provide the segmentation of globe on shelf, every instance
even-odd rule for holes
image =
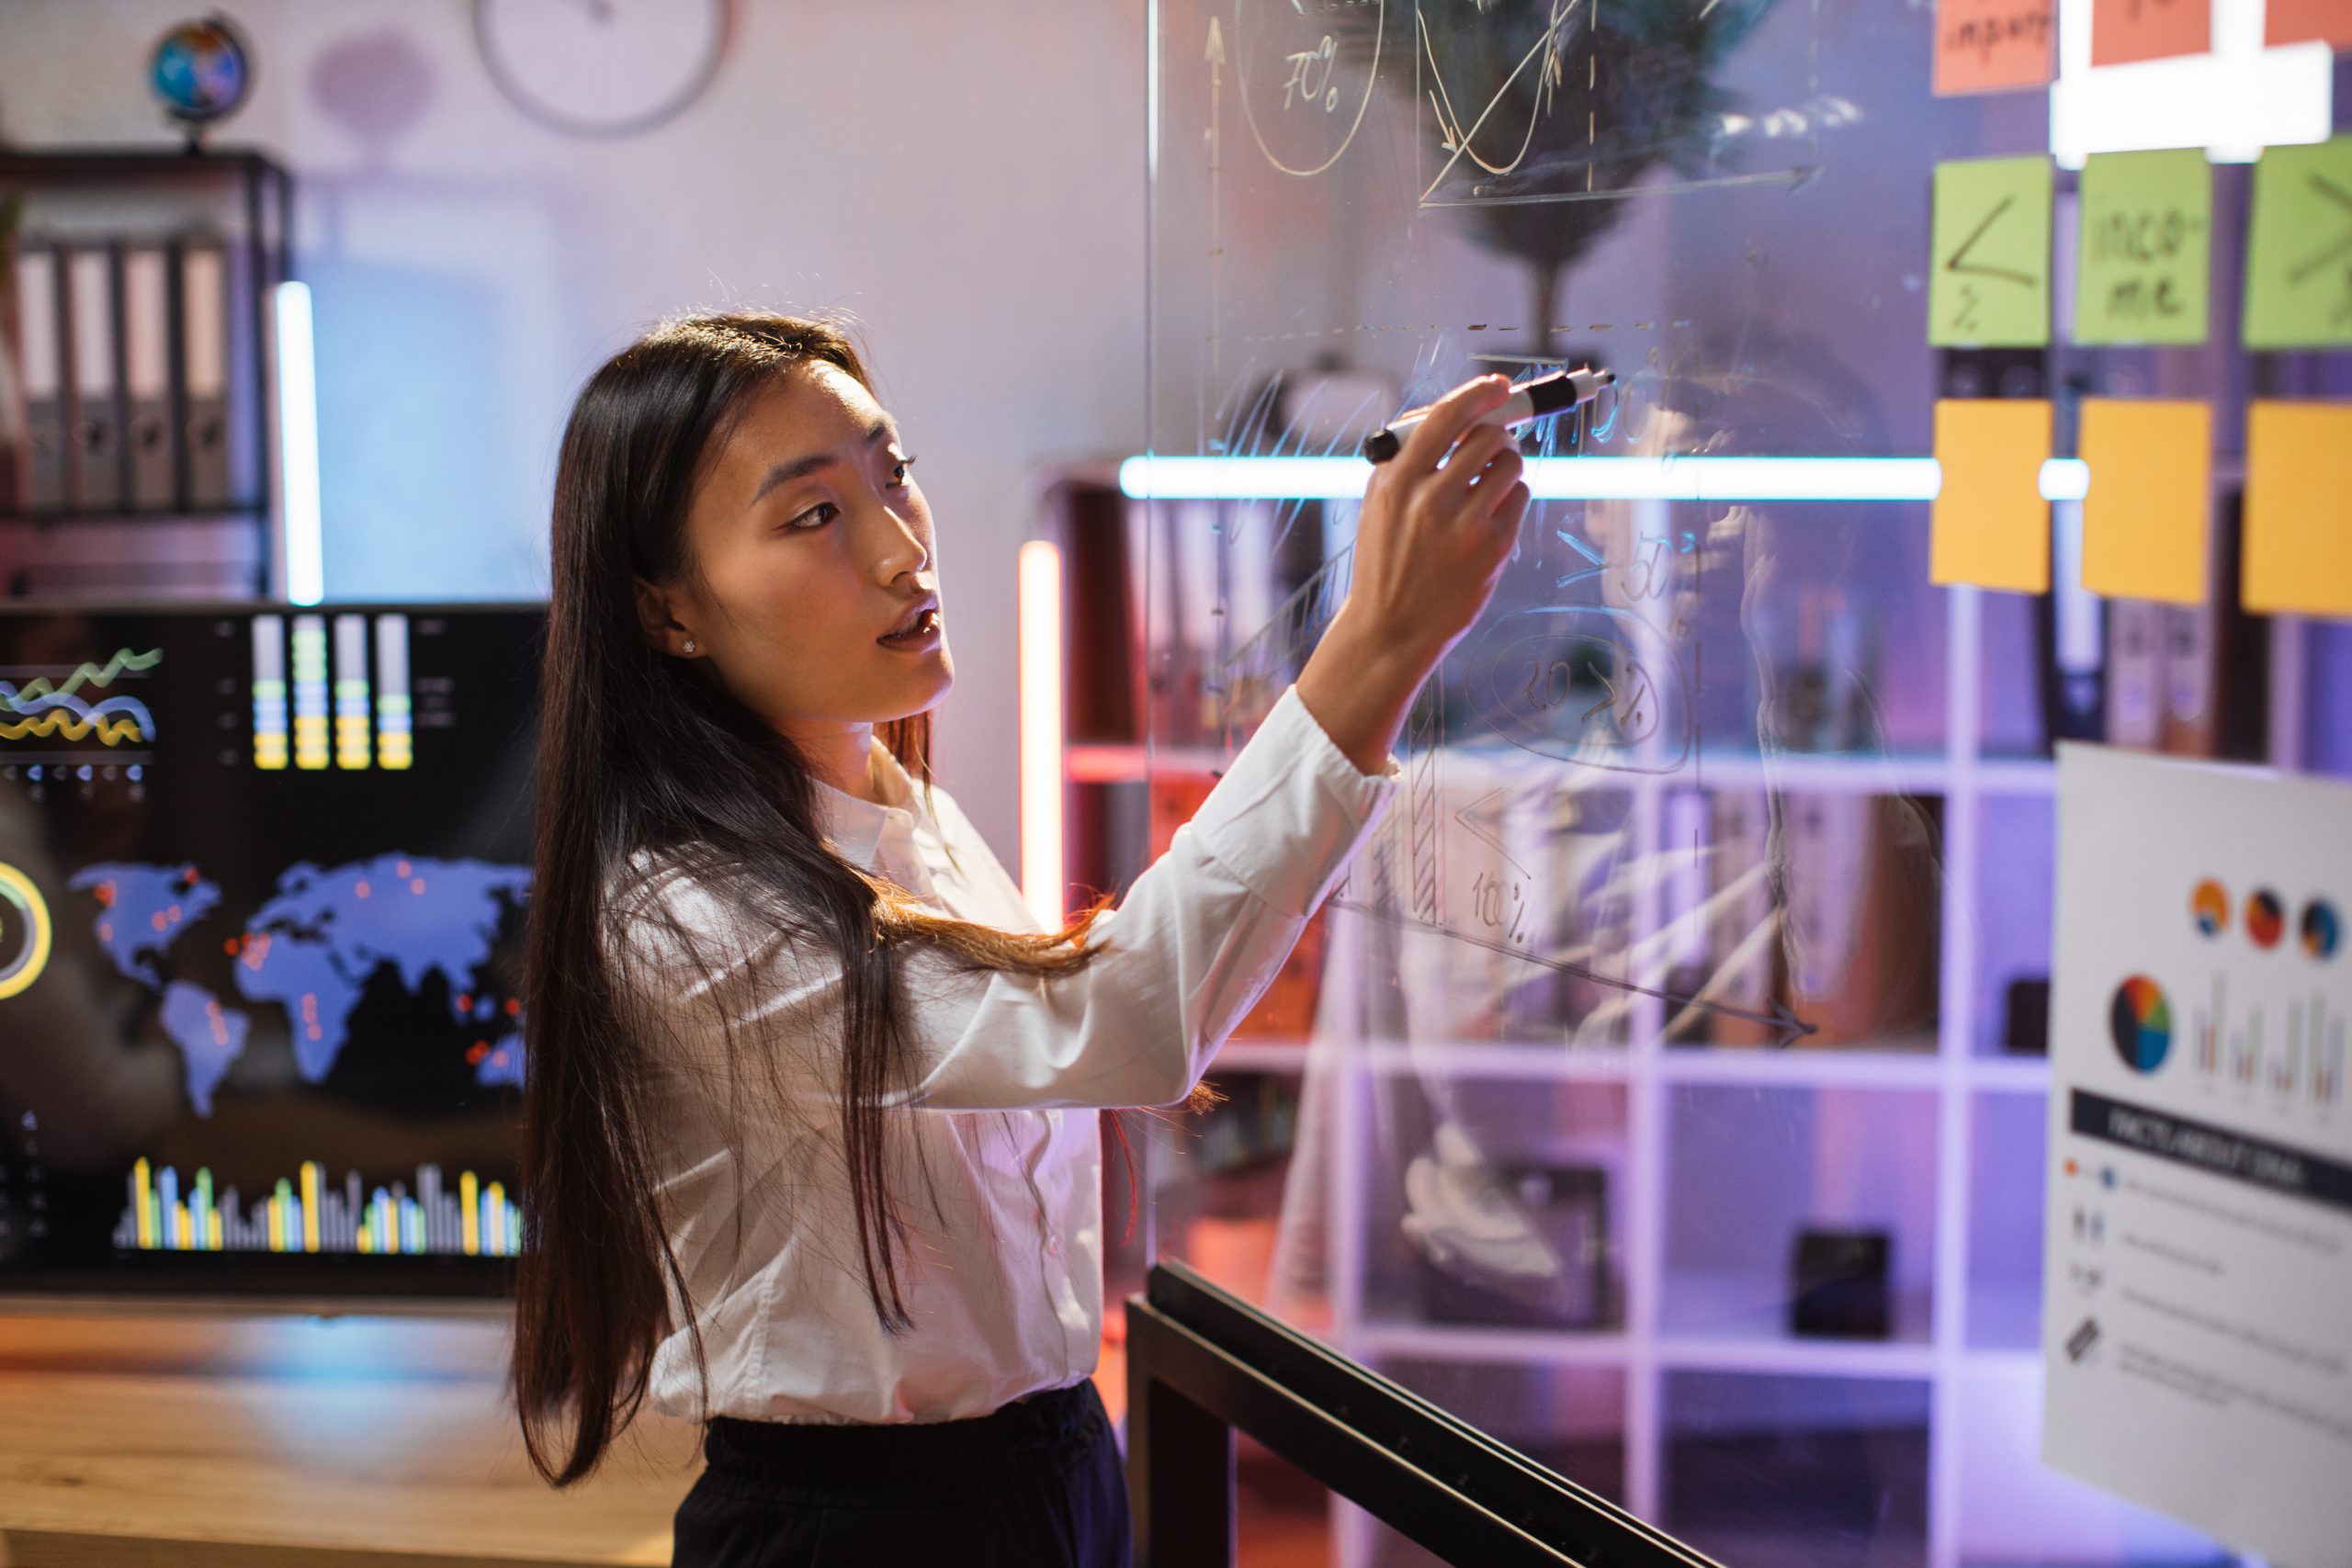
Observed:
[[[249,96],[252,79],[251,61],[242,35],[227,17],[217,13],[174,27],[158,40],[150,65],[150,85],[169,114],[184,127],[192,142],[203,129],[236,111]]]

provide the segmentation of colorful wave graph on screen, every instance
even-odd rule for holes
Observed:
[[[330,1187],[321,1163],[306,1160],[293,1179],[279,1178],[271,1189],[248,1203],[233,1185],[217,1192],[209,1168],[199,1168],[184,1189],[175,1167],[153,1168],[141,1157],[127,1179],[127,1205],[113,1235],[117,1247],[140,1251],[263,1252],[514,1257],[520,1252],[521,1218],[518,1206],[500,1181],[482,1182],[472,1170],[461,1171],[452,1191],[436,1165],[418,1166],[413,1188],[400,1180],[365,1190],[358,1172],[348,1172],[341,1188]]]
[[[154,733],[153,718],[134,699],[117,698],[82,714],[54,711],[38,716],[0,721],[0,739],[56,739],[75,742],[93,738],[109,747],[152,741]]]
[[[150,742],[156,735],[153,713],[137,698],[121,694],[101,696],[94,701],[81,694],[85,688],[108,688],[124,674],[151,671],[162,659],[161,649],[139,653],[124,648],[102,663],[83,662],[59,683],[43,673],[20,683],[0,677],[0,740],[47,739],[75,742],[95,739],[107,747]]]

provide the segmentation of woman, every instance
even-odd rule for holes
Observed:
[[[902,442],[849,341],[824,322],[741,313],[669,324],[604,365],[580,394],[560,453],[527,989],[530,1026],[514,1390],[532,1461],[555,1485],[587,1476],[642,1403],[706,1421],[707,1467],[677,1514],[678,1564],[925,1562],[1105,1564],[1125,1561],[1126,1504],[1115,1446],[1091,1383],[1101,1327],[1098,1108],[1181,1102],[1272,975],[1396,786],[1392,746],[1413,693],[1491,594],[1527,501],[1510,437],[1476,421],[1508,393],[1499,376],[1459,388],[1371,482],[1347,601],[1309,661],[1190,824],[1118,905],[1041,932],[1002,868],[927,769],[928,714],[951,687],[931,518]]]

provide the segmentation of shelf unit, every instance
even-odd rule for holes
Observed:
[[[1211,1074],[1322,1079],[1328,1117],[1319,1159],[1329,1299],[1311,1329],[1347,1353],[1401,1374],[1437,1367],[1512,1384],[1564,1376],[1616,1422],[1623,1461],[1598,1479],[1637,1513],[1671,1529],[1678,1393],[1690,1380],[1832,1384],[1862,1399],[1917,1400],[1918,1562],[1934,1568],[2014,1559],[2019,1527],[1990,1540],[1983,1520],[2022,1508],[2053,1518],[2051,1557],[2087,1562],[2213,1559],[2216,1548],[2172,1524],[2016,1459],[2038,1450],[2041,1139],[2051,1073],[2046,1059],[1997,1051],[2000,984],[2041,937],[1989,901],[2005,896],[2002,864],[2031,863],[2025,885],[2040,877],[2055,807],[2056,764],[1988,746],[1983,726],[1995,595],[1944,588],[1942,750],[1866,755],[1697,751],[1666,787],[1937,797],[1941,814],[1938,1006],[1933,1032],[1867,1045],[1781,1049],[1663,1044],[1661,1005],[1645,1003],[1615,1046],[1480,1039],[1367,1039],[1360,1007],[1335,1022],[1331,997],[1363,998],[1367,918],[1335,909],[1325,961],[1326,1008],[1315,1039],[1241,1036],[1224,1045]],[[1412,1077],[1538,1092],[1604,1095],[1620,1106],[1609,1201],[1620,1302],[1600,1328],[1585,1331],[1430,1321],[1380,1285],[1379,1253],[1394,1270],[1401,1244],[1374,1188],[1399,1175],[1376,1156],[1375,1088]],[[1781,1328],[1779,1295],[1736,1314],[1669,1310],[1697,1281],[1670,1258],[1678,1164],[1677,1106],[1747,1095],[1778,1106],[1809,1097],[1900,1110],[1925,1145],[1926,1219],[1898,1229],[1925,1262],[1926,1288],[1898,1294],[1894,1338],[1874,1341],[1798,1338]],[[1139,795],[1156,776],[1214,774],[1228,758],[1215,746],[1142,744],[1082,736],[1066,744],[1063,777],[1073,794]],[[2301,628],[2283,619],[2273,625],[2274,690],[2281,694],[2271,750],[2290,766],[2300,760]],[[1368,1516],[1335,1506],[1332,1562],[1351,1568],[1393,1561]],[[1184,1250],[1180,1220],[1146,1208],[1140,1253]],[[1660,790],[1638,790],[1633,831],[1637,846],[1660,842]],[[1152,1150],[1154,1192],[1183,1161],[1182,1131]],[[1077,882],[1111,888],[1118,877],[1083,873],[1090,857],[1074,840],[1069,863]],[[1986,1166],[1999,1162],[1992,1213],[1976,1224]],[[2007,833],[2021,820],[2038,821],[2039,849],[2010,845]],[[1656,893],[1632,929],[1657,930]],[[1693,1167],[1681,1179],[1705,1187],[1713,1173]],[[1141,605],[1129,602],[1125,633],[1141,624]],[[1108,644],[1079,659],[1111,660]],[[1913,1561],[1894,1540],[1888,1561]]]
[[[135,236],[169,243],[196,232],[220,242],[228,256],[225,386],[233,497],[215,506],[21,507],[16,496],[0,497],[0,596],[220,596],[269,593],[282,509],[277,486],[275,289],[291,276],[292,175],[260,151],[99,146],[0,150],[0,198],[22,199],[19,231],[49,239],[108,240]],[[187,419],[183,390],[174,377],[174,420]],[[117,343],[118,387],[123,346]]]
[[[1623,1378],[1623,1501],[1637,1514],[1675,1528],[1668,1499],[1672,1383],[1685,1374],[1913,1384],[1927,1407],[1925,1564],[1951,1568],[1976,1560],[1963,1525],[1971,1492],[1992,1483],[1971,1470],[1969,1455],[2010,1451],[2030,1430],[1989,1431],[1982,1393],[1986,1379],[2022,1396],[2009,1414],[2037,1407],[2041,1351],[2014,1340],[2017,1321],[2038,1317],[2039,1297],[2008,1316],[2009,1341],[1972,1343],[1971,1157],[1981,1103],[1998,1098],[2039,1117],[2051,1077],[2045,1058],[1989,1054],[1984,1045],[1988,982],[1978,971],[1986,809],[2006,801],[2054,810],[2055,764],[1983,753],[1979,723],[1984,594],[1969,587],[1947,589],[1946,753],[1883,757],[1699,755],[1678,784],[1838,793],[1934,795],[1943,802],[1939,1001],[1934,1035],[1892,1048],[1687,1047],[1660,1043],[1661,1006],[1645,1003],[1623,1046],[1593,1047],[1470,1041],[1411,1043],[1363,1038],[1360,1027],[1331,1029],[1315,1040],[1234,1039],[1222,1051],[1212,1074],[1329,1075],[1327,1197],[1330,1321],[1316,1330],[1341,1350],[1380,1367],[1404,1362],[1609,1373]],[[1667,1227],[1674,1170],[1674,1096],[1720,1090],[1901,1097],[1932,1118],[1932,1263],[1915,1336],[1874,1342],[1798,1338],[1778,1328],[1769,1306],[1747,1331],[1698,1333],[1670,1327],[1667,1307],[1679,1283],[1669,1269]],[[1623,1095],[1623,1232],[1613,1239],[1623,1282],[1622,1321],[1593,1333],[1431,1322],[1402,1316],[1370,1299],[1374,1123],[1368,1089],[1376,1078],[1412,1076],[1521,1085],[1594,1084]],[[2075,1538],[2167,1541],[2181,1553],[2211,1552],[2197,1538],[2120,1503],[2053,1478],[2042,1506],[2072,1511]],[[1324,986],[1360,998],[1366,919],[1336,911]],[[1147,777],[1142,747],[1073,745],[1068,776],[1090,784]],[[1370,1517],[1335,1506],[1335,1563],[1353,1568],[1383,1560]],[[1222,759],[1204,749],[1156,749],[1149,769],[1209,770]],[[1648,792],[1634,831],[1657,843],[1659,815]]]

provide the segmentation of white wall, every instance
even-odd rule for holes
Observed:
[[[1142,442],[1142,8],[1137,0],[735,0],[727,58],[707,96],[665,128],[617,143],[572,141],[536,126],[501,98],[475,51],[468,0],[231,0],[258,61],[254,100],[217,140],[265,148],[297,174],[297,269],[316,289],[327,592],[339,596],[542,596],[553,454],[574,391],[594,366],[660,315],[707,305],[848,309],[862,320],[886,402],[901,417],[938,520],[950,635],[961,678],[940,716],[940,773],[1009,864],[1017,863],[1014,555],[1033,519],[1031,478],[1048,457],[1136,451]],[[17,145],[172,141],[143,85],[147,52],[164,26],[204,8],[178,0],[6,0],[0,4],[0,136]]]

